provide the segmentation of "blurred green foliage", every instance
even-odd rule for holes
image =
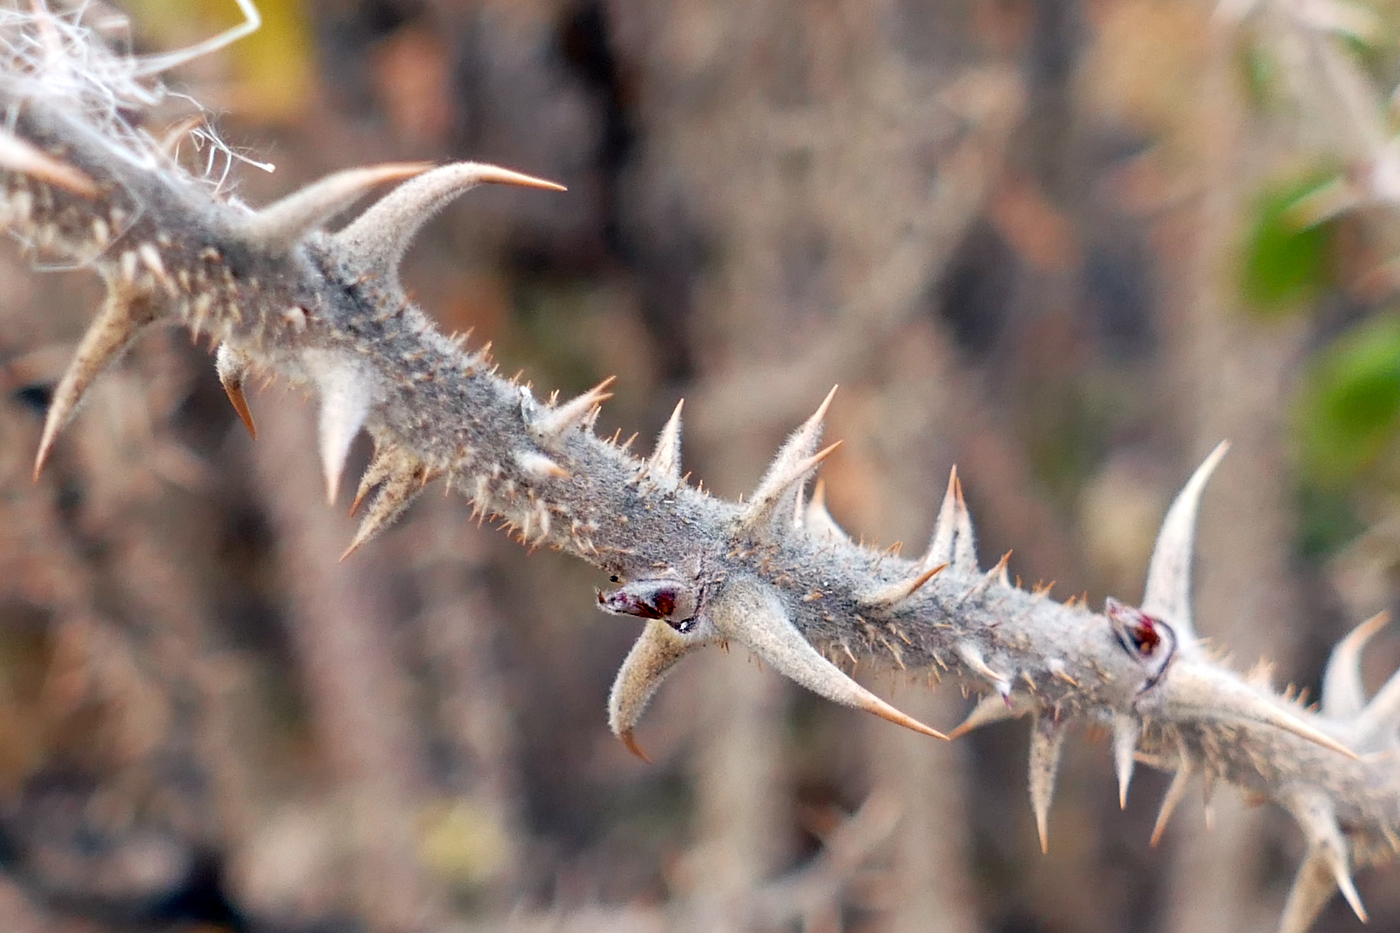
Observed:
[[[1265,191],[1255,209],[1243,256],[1242,287],[1244,300],[1257,313],[1272,315],[1296,310],[1306,305],[1331,283],[1330,254],[1333,225],[1326,223],[1307,225],[1300,223],[1295,208],[1301,201],[1332,182],[1333,176],[1313,173],[1306,178],[1275,186]]]
[[[1400,315],[1389,315],[1371,320],[1349,332],[1315,357],[1302,388],[1298,406],[1298,425],[1305,478],[1324,487],[1349,483],[1391,445],[1400,419]]]

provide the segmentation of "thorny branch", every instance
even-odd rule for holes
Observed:
[[[1005,557],[983,572],[958,478],[952,477],[926,553],[913,560],[853,544],[804,487],[835,445],[818,450],[827,401],[784,444],[752,494],[739,503],[718,500],[682,477],[680,408],[645,461],[591,432],[609,383],[567,402],[537,399],[529,384],[500,378],[487,350],[470,351],[438,332],[404,293],[396,268],[418,228],[455,196],[484,181],[556,189],[551,183],[483,164],[389,165],[340,172],[260,210],[249,209],[180,167],[160,142],[131,120],[160,98],[149,61],[113,54],[79,20],[35,8],[0,14],[0,95],[7,121],[0,135],[0,206],[9,229],[39,250],[97,271],[108,296],[55,394],[36,461],[39,470],[91,383],[151,322],[170,320],[218,344],[218,373],[245,422],[254,426],[241,387],[253,377],[282,377],[320,399],[319,440],[328,498],[335,502],[351,442],[363,428],[375,441],[375,455],[355,495],[366,511],[351,552],[389,525],[428,483],[441,480],[523,543],[573,554],[609,573],[617,588],[598,595],[602,608],[647,620],[618,676],[608,709],[613,732],[640,755],[633,731],[658,684],[683,657],[705,646],[740,642],[785,676],[827,698],[941,738],[861,687],[837,666],[839,659],[953,679],[986,694],[952,738],[985,724],[1022,716],[1033,718],[1028,783],[1044,848],[1060,750],[1069,727],[1084,721],[1109,725],[1122,796],[1138,760],[1176,773],[1158,821],[1158,835],[1193,776],[1225,781],[1284,806],[1302,826],[1310,848],[1286,908],[1283,930],[1304,930],[1336,889],[1365,917],[1350,877],[1354,868],[1394,858],[1400,850],[1400,778],[1393,761],[1400,744],[1400,675],[1368,701],[1359,685],[1358,654],[1380,623],[1367,622],[1337,646],[1318,712],[1216,663],[1197,640],[1191,613],[1190,574],[1196,508],[1223,446],[1193,475],[1166,517],[1140,608],[1110,600],[1102,613],[1011,584]],[[405,181],[334,234],[323,226],[378,186]]]

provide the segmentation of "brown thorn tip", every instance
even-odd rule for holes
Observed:
[[[872,699],[862,707],[867,711],[875,714],[888,721],[928,736],[949,741],[949,736],[930,727],[900,711],[887,703],[877,698]]]
[[[1352,634],[1359,637],[1363,640],[1367,641],[1390,622],[1391,617],[1389,610],[1381,610],[1355,628]]]
[[[811,466],[815,466],[821,463],[826,459],[838,448],[842,446],[845,440],[837,440],[829,446],[813,455],[808,462]]]
[[[224,382],[224,388],[227,396],[233,407],[252,439],[257,440],[257,432],[254,420],[246,399],[241,382]]]
[[[1354,760],[1361,761],[1361,756],[1340,741],[1306,724],[1305,722],[1288,717],[1277,721],[1265,721],[1269,724]]]
[[[36,453],[32,474],[32,482],[37,484],[41,477],[42,472],[47,460],[52,444],[46,437],[41,443]]]
[[[645,753],[636,741],[633,730],[626,729],[617,734],[619,739],[627,750],[647,764],[652,764],[651,760]]]
[[[485,182],[537,188],[562,192],[567,191],[566,187],[557,183],[511,170],[495,166],[482,166],[483,170],[481,180]]]
[[[947,562],[944,562],[926,571],[917,578],[911,589],[911,593],[918,590],[930,580],[951,565]]]

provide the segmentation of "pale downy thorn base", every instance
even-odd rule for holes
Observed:
[[[959,478],[952,476],[926,553],[912,561],[853,544],[805,487],[832,447],[819,447],[829,396],[783,445],[751,495],[739,504],[714,498],[682,480],[679,405],[645,461],[594,435],[592,428],[609,383],[557,406],[538,399],[528,386],[498,377],[492,359],[441,334],[405,294],[396,269],[418,228],[454,197],[483,182],[559,190],[557,185],[494,166],[397,164],[342,171],[262,209],[250,209],[179,166],[163,143],[132,120],[162,98],[151,75],[185,57],[135,58],[114,53],[83,22],[36,6],[0,13],[0,94],[7,120],[0,132],[0,219],[28,247],[94,270],[105,281],[107,297],[54,394],[34,466],[41,467],[93,381],[150,323],[172,321],[217,344],[217,372],[241,420],[255,429],[242,388],[249,377],[275,375],[313,394],[320,403],[319,445],[328,499],[338,502],[345,460],[359,431],[368,431],[376,451],[354,497],[364,516],[347,555],[392,523],[427,484],[442,481],[528,546],[547,545],[587,561],[616,579],[616,588],[598,595],[602,609],[647,620],[614,685],[607,710],[612,731],[638,755],[635,730],[660,681],[687,655],[711,644],[740,643],[781,674],[822,696],[940,739],[944,735],[898,711],[846,675],[835,660],[927,673],[985,694],[951,738],[988,723],[1030,715],[1029,788],[1043,848],[1063,739],[1076,723],[1108,726],[1123,801],[1137,761],[1176,772],[1156,827],[1158,837],[1193,777],[1232,783],[1251,796],[1275,801],[1295,817],[1309,845],[1281,920],[1284,933],[1304,931],[1338,890],[1364,920],[1352,872],[1400,854],[1400,675],[1368,700],[1360,683],[1359,653],[1384,620],[1368,620],[1338,645],[1328,665],[1320,710],[1307,709],[1219,664],[1201,648],[1192,618],[1190,584],[1195,519],[1204,487],[1225,452],[1222,444],[1192,476],[1166,516],[1139,608],[1110,599],[1103,613],[1011,585],[1005,558],[983,571]],[[399,184],[335,233],[324,226],[378,188]]]

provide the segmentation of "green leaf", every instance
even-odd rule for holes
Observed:
[[[1313,481],[1328,487],[1349,482],[1358,472],[1371,463],[1390,445],[1400,421],[1400,315],[1371,320],[1341,338],[1318,357],[1306,381],[1299,402],[1299,429],[1305,470]]]
[[[1297,547],[1301,556],[1317,563],[1338,552],[1366,530],[1366,525],[1358,516],[1347,491],[1341,487],[1323,488],[1304,480],[1297,489]]]
[[[1292,310],[1310,301],[1330,283],[1328,256],[1332,232],[1332,224],[1303,225],[1293,209],[1304,198],[1332,182],[1332,176],[1320,178],[1313,174],[1308,180],[1267,191],[1258,203],[1246,245],[1242,281],[1243,298],[1259,313],[1277,313]]]

